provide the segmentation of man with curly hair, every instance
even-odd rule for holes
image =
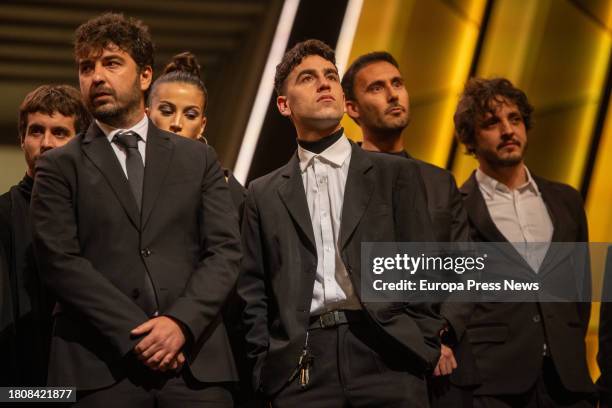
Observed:
[[[531,173],[524,162],[528,141],[527,132],[532,126],[532,108],[525,93],[505,78],[469,80],[460,99],[454,117],[457,138],[478,161],[478,167],[460,189],[475,241],[508,242],[520,247],[534,243],[549,249],[550,242],[588,242],[587,222],[580,194],[570,186],[541,178]],[[473,407],[594,407],[594,387],[588,372],[584,340],[589,322],[590,302],[543,303],[534,297],[533,302],[513,303],[474,303],[466,328],[481,382],[474,390]],[[545,276],[560,266],[546,261],[547,251],[524,252],[518,249],[513,265],[517,272]],[[590,280],[582,282],[582,286],[590,290]]]
[[[81,90],[86,104],[95,119],[89,128],[63,149],[45,154],[38,162],[32,204],[35,249],[45,282],[57,296],[49,373],[49,385],[77,387],[77,406],[151,407],[192,406],[231,407],[232,398],[226,383],[236,380],[236,371],[220,312],[237,276],[240,253],[237,216],[225,209],[232,207],[230,195],[214,150],[210,146],[157,129],[145,115],[145,94],[152,80],[153,46],[147,27],[139,21],[116,14],[108,13],[87,21],[75,31],[75,52]]]

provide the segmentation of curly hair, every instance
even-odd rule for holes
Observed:
[[[23,142],[28,124],[28,114],[39,112],[50,116],[57,112],[64,116],[74,116],[74,125],[76,133],[84,132],[88,127],[91,121],[91,117],[82,100],[80,92],[72,86],[66,85],[43,85],[30,92],[25,98],[19,108],[18,119],[18,131],[21,143]]]
[[[166,66],[161,76],[155,80],[151,88],[148,99],[147,104],[150,105],[152,96],[159,85],[165,83],[184,83],[193,85],[201,91],[204,97],[204,105],[202,109],[205,113],[208,103],[208,93],[204,83],[201,78],[201,67],[193,53],[186,51],[173,56],[171,60]]]
[[[347,101],[348,100],[355,100],[354,85],[355,78],[358,72],[366,66],[375,62],[387,62],[389,63],[399,70],[399,65],[393,56],[389,53],[385,51],[375,51],[358,57],[349,67],[343,76],[341,83]]]
[[[321,57],[335,65],[336,64],[334,51],[326,44],[320,40],[310,39],[296,44],[295,46],[285,53],[281,61],[276,67],[276,71],[274,81],[274,88],[277,95],[282,95],[284,92],[284,85],[287,78],[295,67],[299,65],[306,56],[317,55]]]
[[[456,139],[466,147],[466,153],[475,154],[475,134],[479,123],[487,113],[494,113],[495,106],[505,100],[509,101],[517,106],[527,130],[531,129],[533,122],[532,116],[533,108],[524,92],[516,87],[506,78],[493,78],[489,79],[471,78],[466,84],[454,115],[455,133]]]
[[[147,26],[142,23],[142,21],[132,18],[126,18],[123,14],[113,13],[106,13],[89,20],[78,27],[75,33],[74,49],[76,58],[83,58],[108,46],[112,43],[131,56],[138,66],[140,70],[148,66],[152,67],[154,63],[154,46]]]

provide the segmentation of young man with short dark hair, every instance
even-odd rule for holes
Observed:
[[[0,197],[0,238],[7,261],[8,276],[6,281],[10,283],[2,297],[3,314],[6,310],[12,310],[10,327],[4,332],[12,332],[15,338],[11,341],[15,347],[14,356],[7,358],[17,362],[15,366],[3,367],[3,371],[7,373],[4,385],[41,386],[46,384],[49,344],[51,332],[51,313],[54,301],[53,297],[42,284],[33,255],[29,208],[36,163],[43,153],[66,144],[78,133],[84,131],[90,123],[90,116],[83,104],[80,93],[73,87],[66,85],[43,85],[28,94],[19,108],[18,121],[18,132],[27,167],[25,176],[20,182]]]
[[[348,115],[361,127],[363,138],[362,149],[415,160],[417,164],[426,188],[428,211],[432,221],[436,240],[440,242],[464,242],[469,240],[469,227],[465,210],[453,176],[449,171],[414,158],[404,148],[402,133],[409,124],[411,118],[409,96],[399,65],[392,55],[384,51],[377,51],[360,56],[352,62],[342,79],[342,84],[346,97],[346,107]],[[469,305],[465,303],[443,303],[441,307],[441,314],[446,320],[447,327],[442,334],[441,356],[434,373],[429,385],[432,407],[470,407],[469,399],[471,388],[479,381],[474,373],[473,360],[465,334],[465,323],[469,316]],[[457,367],[457,363],[462,365],[461,376],[453,372]]]
[[[360,299],[361,243],[371,241],[432,241],[433,237],[418,170],[412,161],[366,153],[347,139],[340,124],[344,111],[344,100],[333,51],[319,40],[309,40],[293,46],[277,67],[275,83],[278,112],[291,120],[297,131],[298,150],[285,166],[252,182],[246,199],[242,231],[244,254],[238,291],[246,303],[244,318],[248,331],[249,356],[254,360],[254,385],[276,407],[318,406],[327,407],[345,406],[362,407],[382,406],[427,407],[425,373],[434,367],[439,355],[439,337],[442,321],[429,304],[365,303]]]

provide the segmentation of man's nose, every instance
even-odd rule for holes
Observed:
[[[45,132],[43,137],[41,141],[41,145],[40,147],[41,153],[47,150],[49,150],[55,147],[55,139],[49,130]]]

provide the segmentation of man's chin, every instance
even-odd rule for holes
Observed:
[[[116,118],[120,115],[121,111],[117,107],[113,106],[101,105],[102,106],[95,107],[91,110],[92,116],[98,120],[104,123],[110,119]]]
[[[523,162],[523,156],[519,154],[515,154],[517,155],[510,155],[502,157],[498,157],[497,161],[499,165],[506,167],[513,167]]]
[[[324,116],[312,118],[308,120],[309,125],[314,129],[320,130],[324,130],[332,128],[337,127],[341,120],[342,116],[334,115],[328,115]]]

